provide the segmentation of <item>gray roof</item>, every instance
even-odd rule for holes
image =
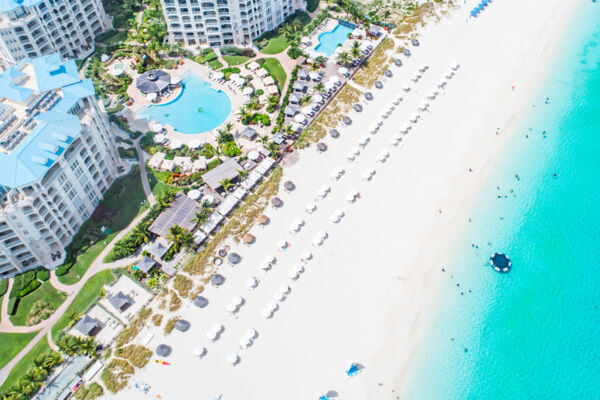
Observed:
[[[94,331],[104,328],[103,327],[102,323],[96,319],[89,316],[86,313],[73,327],[80,332],[85,335],[91,336],[95,333]]]
[[[375,26],[371,26],[367,31],[368,34],[378,37],[382,34],[382,30],[379,27]]]
[[[128,308],[130,306],[134,304],[134,300],[120,291],[119,292],[115,294],[108,299],[109,303],[119,311],[121,312]]]
[[[304,83],[299,81],[295,81],[297,82],[294,82],[293,87],[294,90],[303,90],[308,86]]]
[[[195,222],[192,222],[195,216],[195,212],[200,208],[200,204],[182,193],[178,193],[170,204],[156,219],[149,229],[149,231],[159,236],[166,236],[172,226],[177,225],[191,232],[195,226]]]
[[[289,97],[289,102],[292,103],[299,103],[300,101],[300,96],[297,95],[297,94],[292,93]]]
[[[224,179],[233,179],[237,177],[238,173],[237,171],[242,169],[235,159],[230,159],[204,174],[202,177],[205,183],[210,187],[215,190],[221,186],[220,182]]]
[[[284,136],[280,133],[276,133],[273,137],[272,139],[274,143],[278,145],[282,144],[285,140]]]
[[[171,82],[170,75],[166,72],[162,70],[157,69],[153,69],[145,72],[136,79],[136,85],[137,89],[144,93],[159,93],[165,89],[168,88]]]
[[[143,259],[136,263],[137,268],[141,271],[145,273],[148,273],[156,264],[156,262],[151,258],[147,256],[146,255]]]
[[[147,250],[150,254],[158,258],[162,258],[163,255],[167,252],[169,248],[159,241],[156,240],[154,241],[148,245]]]
[[[307,78],[309,77],[309,73],[306,71],[302,69],[300,69],[297,74],[298,78]]]
[[[299,108],[295,106],[291,105],[289,105],[285,107],[284,112],[286,116],[294,116],[299,113]]]
[[[258,135],[256,130],[249,126],[248,125],[241,133],[241,135],[251,140],[254,140],[256,137]]]

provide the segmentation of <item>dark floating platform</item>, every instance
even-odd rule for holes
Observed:
[[[502,253],[494,253],[490,258],[490,264],[494,270],[500,273],[505,273],[509,272],[512,267],[511,261],[508,256]]]

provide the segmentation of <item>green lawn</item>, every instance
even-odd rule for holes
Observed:
[[[208,63],[209,66],[214,70],[215,70],[219,69],[223,67],[223,64],[217,59],[216,59],[209,62]]]
[[[102,225],[110,229],[111,233],[107,236],[88,248],[78,256],[76,261],[67,274],[58,277],[59,281],[65,284],[71,284],[76,283],[87,270],[91,264],[110,241],[136,217],[150,207],[146,199],[139,173],[139,167],[136,167],[131,173],[117,180],[112,184],[110,189],[105,193],[104,202],[107,208],[116,212],[107,220],[102,222]]]
[[[137,159],[138,157],[137,151],[135,148],[131,147],[130,148],[118,147],[119,156],[123,159]]]
[[[35,302],[41,299],[46,300],[55,310],[63,303],[67,296],[53,287],[49,281],[45,281],[39,288],[19,300],[17,310],[14,315],[9,316],[13,325],[21,326],[25,326],[29,312]]]
[[[171,190],[179,191],[181,189],[174,186],[168,184],[162,181],[157,175],[162,175],[167,177],[171,174],[167,171],[162,171],[156,170],[146,167],[147,174],[150,187],[155,198],[166,191]]]
[[[101,34],[96,37],[96,42],[101,43],[107,46],[115,45],[126,40],[127,38],[127,31],[120,31],[112,30]]]
[[[229,66],[236,66],[244,63],[250,59],[249,57],[242,56],[238,56],[224,55],[222,58],[227,62]]]
[[[275,79],[279,88],[280,92],[283,90],[284,85],[287,78],[287,74],[280,63],[276,58],[266,58],[257,61],[264,69],[268,71],[271,76]]]
[[[34,332],[30,333],[0,333],[0,368],[4,367],[7,363],[19,353],[35,336],[38,332]]]
[[[11,370],[7,378],[0,388],[0,392],[6,392],[23,376],[28,369],[34,367],[33,360],[34,358],[51,350],[45,335]]]
[[[289,45],[288,41],[283,34],[282,34],[269,39],[268,38],[268,43],[261,51],[261,53],[266,54],[278,54],[284,51]]]
[[[89,279],[82,288],[61,318],[56,322],[52,328],[52,338],[56,341],[60,332],[67,327],[70,322],[84,312],[97,298],[100,295],[102,287],[113,282],[115,278],[110,270],[105,270],[98,273]]]

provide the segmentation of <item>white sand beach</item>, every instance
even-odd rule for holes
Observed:
[[[325,139],[329,149],[320,155],[314,146],[300,153],[299,162],[285,167],[283,181],[292,180],[297,188],[289,194],[282,190],[283,208],[266,210],[272,222],[264,228],[254,227],[255,243],[249,246],[237,245],[232,248],[243,257],[238,266],[223,265],[220,272],[227,278],[222,288],[208,287],[203,294],[211,303],[203,310],[187,301],[177,313],[192,324],[186,333],[175,331],[165,338],[160,327],[148,346],[153,350],[162,342],[173,347],[173,353],[164,359],[172,364],[168,367],[152,362],[129,381],[151,384],[149,395],[132,388],[105,398],[132,399],[212,399],[221,394],[223,399],[314,399],[332,390],[342,399],[395,399],[409,375],[411,352],[429,321],[427,317],[436,303],[436,290],[444,257],[467,222],[464,207],[481,185],[498,149],[508,143],[512,124],[523,107],[529,107],[533,90],[555,48],[555,40],[570,21],[571,5],[561,0],[495,0],[474,22],[465,22],[472,0],[439,23],[429,26],[419,37],[421,45],[410,49],[413,54],[400,68],[391,67],[394,77],[385,79],[383,90],[372,89],[375,99],[366,103],[363,113],[352,113],[353,125],[339,129],[342,137]],[[416,110],[454,62],[461,66],[425,112]],[[367,131],[398,92],[405,97],[374,136]],[[292,290],[269,320],[260,314],[283,283]],[[390,145],[391,139],[416,111],[422,116],[397,147]],[[297,281],[291,281],[288,274],[306,249],[314,255]],[[371,139],[352,163],[345,157],[364,134]],[[256,329],[258,336],[250,347],[242,350],[238,344],[248,328]],[[246,300],[234,317],[225,308],[237,294]],[[224,330],[214,344],[205,337],[214,323],[223,324]],[[344,372],[351,360],[365,367],[356,377],[348,378]],[[259,266],[268,254],[277,256],[277,264],[264,273]],[[311,241],[320,229],[329,233],[322,246],[314,247]],[[290,234],[289,227],[297,216],[306,221],[298,234]],[[430,67],[416,84],[409,79],[424,62]],[[326,183],[332,188],[327,198],[315,200],[319,188]],[[191,353],[196,344],[204,346],[208,352],[201,360]],[[332,180],[330,174],[338,165],[346,170],[339,181]],[[249,292],[245,281],[254,275],[260,282],[257,288]],[[338,224],[329,218],[336,208],[346,213]],[[345,197],[355,188],[361,196],[352,204]],[[277,251],[277,240],[286,239],[290,245],[285,251]],[[229,354],[239,355],[239,363],[233,367],[226,361]],[[369,182],[362,176],[369,166],[377,171]],[[318,209],[310,215],[305,211],[306,203],[314,201]],[[389,151],[389,158],[382,163],[376,161],[381,151]],[[401,89],[408,83],[412,88],[407,94]]]

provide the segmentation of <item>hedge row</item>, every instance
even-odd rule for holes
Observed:
[[[291,74],[291,76],[286,93],[283,99],[281,104],[279,113],[276,119],[276,123],[277,131],[281,130],[284,121],[285,115],[285,109],[288,104],[290,95],[291,95],[295,81],[297,80],[297,74],[300,67],[296,65]]]
[[[13,284],[13,287],[9,296],[12,298],[16,297],[20,297],[19,293],[29,286],[32,282],[36,280],[36,270],[30,270],[15,276]]]
[[[37,270],[36,277],[38,280],[45,281],[49,280],[49,272],[46,268]]]
[[[43,284],[38,280],[34,280],[26,287],[21,290],[17,293],[17,297],[21,298],[24,297],[38,288]]]

